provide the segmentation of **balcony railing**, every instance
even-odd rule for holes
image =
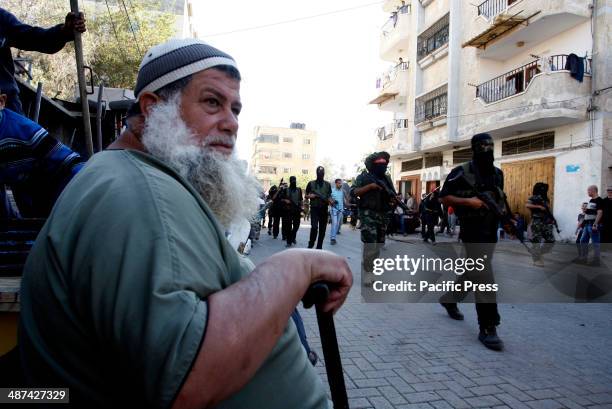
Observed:
[[[481,99],[486,103],[495,102],[515,95],[524,92],[536,74],[545,71],[555,71],[570,70],[566,67],[568,55],[554,55],[549,57],[538,59],[483,83],[476,87],[476,97]],[[590,59],[583,57],[584,67],[584,74],[590,74],[591,70]]]
[[[446,115],[447,111],[447,86],[445,85],[426,94],[420,97],[415,102],[415,123],[419,124],[425,121]]]
[[[377,78],[376,83],[376,88],[379,90],[383,89],[389,85],[390,83],[394,81],[400,71],[404,71],[408,70],[408,62],[403,62],[403,61],[390,68],[381,76]]]
[[[397,119],[391,123],[383,127],[377,128],[376,132],[378,139],[382,141],[387,140],[392,138],[396,131],[400,129],[404,129],[408,128],[408,123],[409,123],[408,119]]]
[[[486,0],[478,6],[478,15],[490,19],[502,13],[508,9],[506,8],[519,0]]]
[[[382,28],[382,32],[384,36],[388,35],[397,25],[398,20],[400,14],[410,14],[410,5],[405,5],[398,8],[397,11],[393,12],[389,18],[385,23]]]

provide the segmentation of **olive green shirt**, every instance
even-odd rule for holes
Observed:
[[[116,150],[97,153],[64,190],[36,241],[25,267],[21,293],[22,297],[19,342],[27,379],[32,386],[69,386],[71,403],[86,407],[170,407],[190,371],[205,335],[208,315],[207,296],[238,281],[249,273],[252,265],[231,248],[211,211],[192,186],[171,169],[151,156],[134,151]],[[289,322],[274,349],[247,385],[218,408],[328,408],[329,404],[321,381],[308,360],[293,322]]]
[[[314,198],[310,199],[310,208],[323,207],[327,208],[330,204],[326,201],[331,198],[331,184],[326,181],[321,181],[319,184],[317,180],[313,180],[308,183],[306,189],[306,194],[315,193],[319,195]]]

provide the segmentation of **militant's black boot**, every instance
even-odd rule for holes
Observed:
[[[498,337],[495,326],[488,327],[480,327],[480,332],[478,338],[487,348],[497,351],[503,350],[503,341]]]
[[[459,320],[464,320],[464,315],[461,313],[456,304],[452,303],[440,303],[446,310],[448,314],[452,319]]]

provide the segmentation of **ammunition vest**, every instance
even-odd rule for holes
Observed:
[[[486,189],[478,179],[477,176],[470,167],[471,162],[468,162],[461,165],[462,169],[462,176],[467,185],[462,188],[454,192],[456,196],[466,198],[477,196],[480,193],[491,190],[490,187]],[[503,174],[495,167],[494,186],[493,194],[496,199],[497,206],[501,209],[505,208],[506,196],[500,186],[503,184]],[[479,217],[480,218],[489,216],[492,212],[485,208],[475,209],[463,207],[458,207],[456,210],[458,217],[465,218]]]

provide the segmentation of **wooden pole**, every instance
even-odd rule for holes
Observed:
[[[93,156],[93,144],[89,110],[89,105],[87,96],[85,78],[83,56],[83,48],[81,34],[75,30],[74,33],[74,41],[79,90],[82,107],[83,124],[86,147],[88,156]],[[71,11],[75,13],[79,13],[78,4],[78,0],[70,0]]]

